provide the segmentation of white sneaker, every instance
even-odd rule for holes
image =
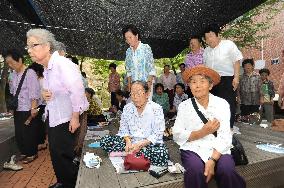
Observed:
[[[5,162],[3,166],[4,169],[8,169],[16,171],[22,170],[23,168],[23,167],[14,163],[11,163]]]
[[[23,168],[23,167],[19,165],[15,164],[15,161],[16,155],[13,155],[11,158],[10,162],[5,162],[3,166],[4,169],[8,169],[16,171],[24,169]]]

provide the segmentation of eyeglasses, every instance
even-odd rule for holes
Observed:
[[[25,48],[25,50],[27,50],[35,48],[35,47],[43,44],[45,43],[39,43],[37,44],[27,45]]]

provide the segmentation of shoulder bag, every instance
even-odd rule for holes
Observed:
[[[11,97],[7,104],[7,109],[10,110],[16,111],[18,107],[18,96],[22,87],[23,82],[25,78],[28,68],[26,68],[22,76],[16,91],[16,93],[13,97],[12,95]]]

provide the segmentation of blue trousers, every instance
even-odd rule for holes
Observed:
[[[206,182],[206,176],[204,176],[204,171],[205,165],[201,158],[195,153],[191,151],[185,150],[181,150],[181,159],[184,167],[186,171],[185,170],[184,177],[184,183],[186,188],[206,188],[209,186]],[[235,168],[235,164],[231,155],[227,154],[221,156],[217,163],[215,167],[215,173],[214,177],[216,181],[219,188],[245,188],[246,184],[243,178],[236,172]]]

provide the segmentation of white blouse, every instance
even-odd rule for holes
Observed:
[[[162,107],[158,104],[152,101],[148,101],[143,112],[139,116],[136,106],[131,102],[124,107],[120,123],[120,127],[117,135],[122,137],[126,136],[130,136],[134,144],[140,141],[145,139],[150,140],[152,144],[156,144],[163,143],[163,135],[165,128],[165,122]]]
[[[192,131],[196,131],[201,129],[204,125],[202,121],[196,112],[192,104],[191,99],[186,100],[179,105],[179,107],[176,120],[173,129],[172,127],[174,141],[179,145],[181,150],[189,150],[194,152],[198,154],[205,163],[211,155],[212,157],[213,149],[216,149],[219,153],[224,154],[230,154],[230,149],[232,141],[232,137],[230,129],[230,111],[229,104],[223,99],[213,95],[209,93],[209,101],[207,109],[200,105],[196,99],[196,102],[199,109],[204,115],[208,119],[213,120],[214,117],[220,122],[220,126],[217,132],[217,138],[212,134],[206,136],[197,140],[191,141],[188,140],[190,135]]]

